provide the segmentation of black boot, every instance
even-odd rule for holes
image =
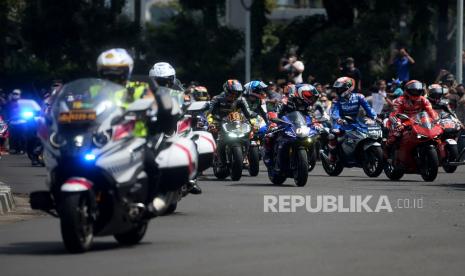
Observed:
[[[202,190],[197,183],[197,180],[190,180],[193,181],[191,189],[190,189],[189,193],[194,194],[201,194],[202,192]]]

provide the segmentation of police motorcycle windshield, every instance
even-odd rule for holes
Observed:
[[[50,144],[67,155],[82,155],[86,159],[95,159],[91,152],[93,148],[101,148],[111,139],[112,133],[112,121],[116,118],[121,118],[123,112],[119,106],[117,95],[125,91],[125,88],[112,82],[99,79],[87,78],[89,79],[81,79],[65,84],[62,90],[53,104],[51,116],[50,139]]]

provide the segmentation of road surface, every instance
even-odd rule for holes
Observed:
[[[146,236],[141,244],[133,247],[119,247],[112,237],[96,238],[92,252],[78,255],[68,255],[62,246],[58,220],[47,216],[34,218],[26,221],[0,225],[0,275],[110,275],[324,275],[464,275],[465,267],[465,167],[459,168],[455,174],[440,173],[435,183],[424,183],[418,175],[410,175],[398,182],[389,182],[384,174],[375,179],[366,178],[360,169],[347,169],[338,177],[327,177],[319,164],[311,174],[305,187],[296,187],[290,179],[282,186],[271,186],[263,169],[258,177],[243,177],[240,182],[216,181],[209,171],[200,183],[205,193],[198,196],[189,196],[180,203],[177,212],[172,216],[157,218],[151,222]],[[342,196],[346,199],[357,195],[366,196],[371,195],[375,198],[387,197],[392,204],[393,212],[367,213],[310,213],[301,208],[294,213],[264,213],[264,195],[299,195],[315,197],[319,195]],[[45,169],[30,167],[27,159],[22,156],[9,156],[0,160],[0,181],[10,184],[15,192],[25,193],[44,187]],[[423,208],[397,208],[408,200],[411,206],[421,198]]]

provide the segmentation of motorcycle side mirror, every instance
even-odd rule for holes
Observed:
[[[400,119],[401,120],[406,121],[404,120],[409,120],[409,117],[407,115],[403,114],[396,114],[396,117]]]

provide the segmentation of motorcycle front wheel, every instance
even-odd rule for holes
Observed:
[[[60,221],[62,238],[66,249],[71,253],[81,253],[90,249],[93,241],[93,224],[92,220],[90,198],[87,193],[70,193],[68,194],[64,194],[60,204]]]
[[[316,165],[316,161],[317,157],[316,155],[315,148],[314,147],[310,147],[307,152],[308,166],[308,172],[310,172],[314,169]]]
[[[304,149],[299,149],[295,152],[295,156],[294,177],[294,181],[297,186],[301,187],[306,185],[308,178],[308,168],[309,168],[307,156],[307,151]]]
[[[331,176],[337,176],[341,174],[344,168],[344,167],[342,163],[343,162],[337,161],[334,163],[329,162],[327,155],[327,154],[322,153],[321,156],[321,160],[323,168],[328,175]]]
[[[248,167],[249,175],[252,176],[257,176],[259,172],[259,165],[260,159],[259,150],[258,146],[251,146],[249,149],[248,155],[249,169]]]
[[[371,146],[365,151],[364,152],[363,156],[362,167],[366,175],[370,177],[377,177],[382,173],[383,169],[383,152],[381,147],[377,146]]]
[[[420,173],[424,181],[425,181],[429,182],[434,181],[437,176],[438,172],[439,162],[437,152],[435,148],[432,148],[428,147],[420,152],[420,157],[422,161],[420,164],[421,164],[420,169]]]
[[[453,173],[456,171],[457,167],[457,166],[447,164],[450,162],[457,161],[458,156],[459,154],[457,145],[448,145],[450,146],[446,146],[446,150],[447,156],[442,167],[446,173]]]
[[[239,181],[242,176],[243,159],[243,155],[242,148],[239,146],[235,146],[230,149],[231,173],[231,179],[234,181]]]

